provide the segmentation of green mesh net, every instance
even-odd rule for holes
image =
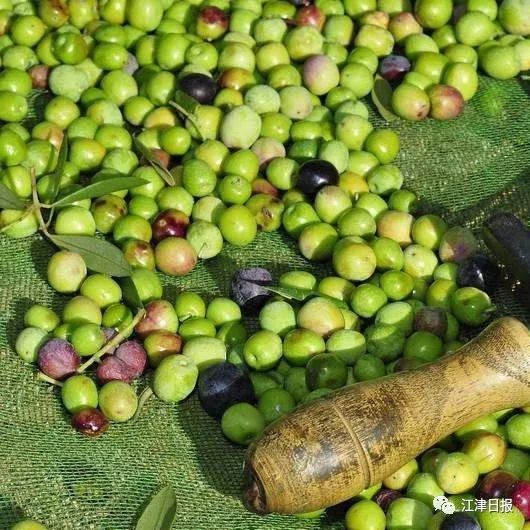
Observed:
[[[248,513],[240,502],[243,451],[225,441],[217,424],[202,411],[195,397],[173,407],[151,399],[136,422],[113,426],[103,437],[88,439],[74,432],[55,390],[36,380],[34,372],[13,353],[13,343],[22,326],[21,316],[33,302],[46,303],[59,311],[66,300],[52,291],[45,281],[45,266],[54,249],[48,242],[37,236],[20,242],[0,236],[0,529],[4,529],[23,516],[36,518],[52,529],[101,529],[118,530],[132,528],[141,505],[161,484],[173,484],[178,497],[178,513],[174,528],[184,530],[279,530],[344,528],[341,518],[334,522],[329,515],[317,521],[304,521],[291,517],[270,515],[265,518]],[[447,123],[428,121],[417,124],[395,122],[391,124],[400,135],[402,150],[398,161],[406,177],[406,185],[426,200],[426,210],[443,214],[448,221],[476,228],[496,209],[508,209],[530,222],[530,85],[514,81],[501,83],[481,78],[481,89],[460,118]],[[218,257],[202,263],[184,279],[165,279],[165,297],[172,301],[179,289],[192,289],[210,296],[227,292],[232,271],[239,266],[265,266],[277,274],[294,268],[310,270],[323,277],[329,270],[324,266],[315,266],[300,257],[293,242],[283,233],[261,234],[247,249],[227,248]],[[500,314],[512,314],[526,320],[525,297],[509,279],[505,279],[494,296]],[[373,113],[371,122],[380,127],[386,124]]]

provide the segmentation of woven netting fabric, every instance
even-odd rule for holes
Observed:
[[[130,529],[144,501],[162,484],[173,483],[178,496],[178,515],[173,528],[183,530],[279,530],[343,528],[343,522],[323,518],[318,521],[302,521],[293,517],[275,516],[261,517],[247,513],[240,502],[242,451],[225,441],[218,425],[201,410],[195,397],[173,406],[151,399],[136,423],[113,425],[103,437],[86,439],[72,431],[56,390],[36,380],[34,370],[20,360],[13,351],[13,342],[22,325],[22,315],[29,305],[39,301],[60,311],[65,299],[52,291],[45,281],[45,265],[55,249],[39,236],[21,242],[0,236],[0,529],[4,529],[23,515],[41,520],[51,529]],[[427,202],[427,210],[443,214],[448,221],[478,228],[488,213],[505,208],[530,221],[530,88],[528,82],[496,82],[481,78],[481,90],[458,119],[447,123],[428,121],[417,124],[394,122],[390,125],[399,133],[402,147],[398,162],[406,177],[406,187],[413,189]],[[193,273],[182,279],[164,278],[166,299],[173,300],[179,289],[193,289],[208,295],[226,294],[233,269],[242,266],[266,266],[277,275],[289,269],[307,269],[323,276],[330,271],[327,265],[312,266],[299,255],[293,242],[283,233],[261,234],[248,248],[227,248],[213,260],[200,263]],[[513,314],[525,320],[528,316],[523,295],[506,280],[494,295],[500,314]],[[373,114],[372,121],[378,126],[386,125]]]

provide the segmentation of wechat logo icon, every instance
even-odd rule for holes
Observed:
[[[434,497],[433,502],[433,506],[435,509],[440,511],[447,515],[455,513],[456,509],[455,505],[446,498],[444,495]]]

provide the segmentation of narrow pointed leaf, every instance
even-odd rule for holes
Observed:
[[[172,486],[166,486],[156,493],[144,509],[137,522],[135,530],[170,530],[176,515],[176,497]]]
[[[50,183],[51,181],[51,202],[55,201],[59,191],[59,187],[64,168],[68,153],[68,142],[66,134],[63,138],[59,151],[57,163],[54,171],[51,176]]]
[[[313,297],[320,297],[332,301],[339,309],[348,309],[348,305],[343,301],[315,290],[299,288],[279,286],[262,286],[267,290],[288,299],[293,299],[299,301],[305,301]]]
[[[188,95],[182,91],[177,90],[175,93],[172,101],[170,101],[170,105],[177,109],[189,122],[193,124],[200,136],[202,137],[200,129],[197,122],[196,111],[200,104],[193,98]]]
[[[198,101],[193,98],[181,90],[177,90],[174,94],[173,101],[169,102],[187,117],[195,117],[195,113],[199,105]]]
[[[120,285],[122,289],[124,299],[128,305],[135,309],[142,309],[143,305],[136,287],[130,276],[124,278],[120,281]]]
[[[10,189],[2,183],[0,182],[0,209],[24,210],[25,206],[24,202]]]
[[[70,204],[80,200],[97,197],[117,191],[122,190],[129,190],[134,187],[147,183],[147,180],[139,177],[115,177],[90,184],[83,188],[75,191],[63,197],[55,202],[52,206],[62,206]]]
[[[107,241],[89,236],[60,235],[50,234],[51,241],[59,247],[71,251],[76,252],[82,256],[88,268],[94,271],[117,277],[125,277],[130,275],[131,269],[120,249]]]
[[[142,155],[157,172],[162,179],[170,186],[175,186],[175,180],[173,176],[159,161],[154,155],[151,150],[135,137],[134,138],[134,144],[138,150]]]
[[[372,100],[380,115],[388,122],[395,120],[399,118],[392,110],[391,100],[392,96],[392,89],[389,83],[384,78],[377,74],[375,77],[374,87],[371,93]]]

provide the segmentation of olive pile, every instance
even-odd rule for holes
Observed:
[[[404,177],[394,162],[399,152],[399,137],[389,129],[373,129],[364,99],[374,88],[377,73],[393,84],[392,110],[404,119],[455,117],[477,89],[477,67],[502,80],[529,69],[530,11],[527,0],[504,0],[500,6],[487,0],[471,0],[456,6],[449,0],[317,0],[312,3],[278,0],[106,0],[43,0],[39,2],[0,0],[0,200],[0,230],[11,238],[29,237],[40,229],[49,237],[105,235],[119,247],[130,270],[129,278],[112,277],[67,248],[54,253],[47,266],[47,279],[56,292],[73,295],[60,315],[38,304],[28,310],[14,349],[24,361],[38,364],[40,378],[61,388],[61,397],[76,430],[91,436],[105,432],[110,422],[128,422],[152,393],[165,402],[180,402],[196,389],[204,410],[221,421],[222,432],[232,441],[246,446],[270,423],[301,403],[316,399],[345,384],[419,366],[459,348],[459,327],[484,325],[494,309],[488,294],[496,283],[496,268],[477,252],[477,242],[468,228],[448,226],[439,216],[419,214],[416,194],[402,188]],[[455,435],[464,448],[444,440],[445,454],[434,462],[411,463],[347,512],[349,530],[439,529],[478,528],[476,522],[431,519],[430,492],[462,493],[472,489],[479,475],[502,466],[528,480],[529,411],[511,411],[502,416],[507,428],[497,426],[501,417],[484,419],[485,440]],[[157,270],[172,276],[189,274],[199,259],[214,258],[226,243],[242,247],[251,243],[258,232],[282,228],[297,241],[301,254],[310,261],[331,261],[336,275],[318,280],[304,271],[290,271],[277,280],[283,292],[312,292],[302,302],[269,294],[274,278],[264,269],[240,270],[233,279],[232,299],[220,297],[207,302],[194,292],[180,292],[175,300],[164,300]],[[523,480],[509,491],[519,509],[511,520],[478,518],[484,530],[522,530],[520,512],[527,516],[528,490]],[[30,131],[25,125],[32,89],[45,89],[43,113]],[[77,199],[75,194],[98,183],[103,187],[121,178],[124,187]],[[250,336],[242,322],[243,315],[256,313],[261,328]],[[149,368],[153,371],[150,386],[138,397],[138,383]],[[466,470],[457,486],[446,483],[454,468]],[[41,528],[32,521],[18,524],[17,530]],[[483,452],[496,463],[483,470]],[[407,487],[407,498],[394,499]]]

